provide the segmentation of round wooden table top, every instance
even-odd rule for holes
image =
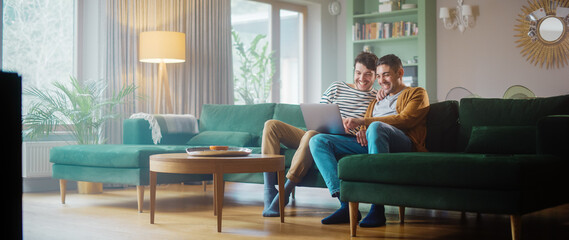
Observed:
[[[260,154],[251,154],[247,156],[232,157],[230,156],[191,156],[186,153],[174,153],[172,154],[159,154],[150,156],[150,171],[168,173],[243,173],[262,172],[274,172],[284,170],[284,155]]]

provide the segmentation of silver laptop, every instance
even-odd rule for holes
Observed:
[[[315,104],[299,104],[304,118],[305,124],[308,130],[314,130],[321,133],[338,134],[346,134],[343,124],[338,105],[334,104],[322,104],[319,103]]]

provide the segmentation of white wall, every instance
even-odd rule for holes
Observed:
[[[569,94],[569,66],[560,69],[556,68],[552,69],[541,68],[526,61],[520,52],[521,48],[517,47],[514,28],[517,23],[517,15],[522,13],[521,6],[528,5],[526,0],[466,0],[464,4],[469,4],[478,8],[479,15],[476,19],[476,24],[473,29],[468,29],[462,33],[457,30],[448,30],[444,28],[441,20],[437,20],[437,97],[439,101],[443,100],[450,89],[459,86],[466,88],[482,97],[492,97],[501,98],[509,86],[516,85],[523,85],[530,89],[539,97]],[[441,7],[456,7],[457,1],[453,0],[437,0],[437,9]]]

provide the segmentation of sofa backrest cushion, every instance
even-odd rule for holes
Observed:
[[[211,131],[239,132],[251,134],[251,139],[252,147],[259,145],[265,121],[273,118],[275,105],[274,103],[267,103],[265,104],[243,105],[233,105],[207,104],[203,105],[199,123],[200,134],[199,134],[193,138],[199,137],[202,132]],[[193,142],[196,146],[202,144],[197,140]],[[212,144],[203,144],[207,146]]]
[[[134,119],[125,119],[123,122],[123,144],[135,144],[152,145],[154,144],[151,131],[149,122],[147,120],[139,118]],[[161,134],[162,136],[158,145],[183,145],[191,138],[196,135],[191,133],[167,133],[161,130]]]
[[[426,147],[429,152],[452,152],[456,151],[456,138],[458,130],[458,101],[444,101],[431,104],[427,118],[427,126]]]
[[[546,116],[551,115],[569,114],[569,95],[551,97],[530,99],[505,99],[465,98],[461,100],[459,108],[459,120],[460,124],[458,140],[458,147],[459,151],[464,151],[467,146],[474,126],[526,126],[535,127],[539,119]],[[535,144],[536,139],[526,139]],[[481,141],[493,141],[490,139],[481,139]],[[505,142],[501,144],[511,144]]]
[[[296,104],[277,104],[275,108],[273,119],[278,120],[299,128],[306,130],[306,126],[304,120],[300,107],[300,105]]]

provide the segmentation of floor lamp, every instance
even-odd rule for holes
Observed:
[[[158,94],[155,98],[155,114],[161,113],[161,108],[165,100],[166,103],[166,113],[173,113],[172,103],[166,63],[178,63],[185,62],[185,34],[180,32],[158,31],[151,31],[149,32],[143,32],[140,34],[139,51],[139,58],[140,62],[153,63],[159,63],[158,82]],[[164,91],[164,97],[162,95]]]

